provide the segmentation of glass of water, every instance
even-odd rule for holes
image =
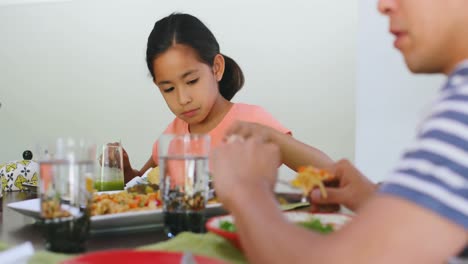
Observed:
[[[92,197],[92,190],[95,167],[95,146],[84,140],[79,140],[71,138],[61,138],[56,141],[55,146],[49,148],[39,159],[40,176],[39,179],[39,192],[41,209],[40,214],[41,218],[40,222],[46,243],[46,248],[52,251],[70,253],[81,252],[85,250],[85,243],[89,234],[90,224],[90,208]]]
[[[205,220],[204,211],[206,205],[208,193],[209,170],[208,159],[210,148],[210,139],[209,135],[199,134],[186,134],[182,135],[164,134],[159,139],[159,145],[158,149],[161,180],[160,185],[163,199],[164,223],[166,233],[168,237],[172,237],[183,231],[189,231],[197,233],[204,232],[204,224]]]

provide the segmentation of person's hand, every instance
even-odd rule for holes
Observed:
[[[118,149],[112,148],[109,147],[117,147],[121,144],[117,142],[113,142],[115,143],[107,143],[103,148],[103,153],[100,154],[98,158],[99,164],[101,166],[114,167],[121,168],[120,160],[119,155],[120,157],[120,153]]]
[[[218,198],[228,210],[232,202],[236,200],[243,193],[251,194],[260,188],[266,188],[270,191],[273,191],[277,175],[277,168],[280,163],[280,155],[278,147],[274,144],[268,143],[257,137],[252,137],[245,140],[239,139],[216,148],[211,154],[210,161],[212,166],[213,180],[216,193]]]
[[[105,164],[106,166],[113,167],[117,168],[122,169],[122,163],[121,165],[120,155],[121,155],[118,147],[119,147],[122,145],[118,142],[115,142],[111,143],[107,143],[107,161],[106,159],[107,164]]]
[[[354,211],[367,201],[375,192],[378,186],[370,181],[347,160],[340,160],[327,170],[339,180],[339,187],[330,187],[326,188],[327,194],[327,198],[322,197],[318,189],[314,189],[311,193],[310,198],[312,204],[317,204],[321,205],[326,204],[341,204]]]
[[[246,122],[240,121],[236,121],[232,126],[227,129],[225,137],[227,141],[232,136],[238,136],[247,139],[251,137],[255,137],[266,142],[272,141],[272,135],[277,132],[273,128],[262,125],[255,123]]]
[[[132,166],[131,166],[128,154],[124,148],[122,148],[123,165],[123,169],[124,171],[127,170],[132,170]]]
[[[122,148],[123,166],[124,178],[124,182],[126,183],[132,179],[138,174],[131,166],[128,154],[124,148]]]

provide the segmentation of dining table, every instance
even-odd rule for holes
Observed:
[[[4,192],[0,200],[0,245],[5,244],[9,247],[13,247],[29,241],[34,248],[35,252],[44,252],[47,254],[54,255],[54,253],[46,251],[44,242],[39,225],[34,218],[15,211],[7,206],[10,203],[38,198],[37,193],[29,191],[23,192]],[[161,225],[145,226],[141,228],[125,229],[114,228],[103,232],[102,231],[96,232],[91,231],[86,244],[86,253],[107,250],[133,249],[137,248],[148,249],[158,249],[157,245],[169,240],[164,231],[162,224]],[[458,257],[447,262],[452,264],[467,263],[468,258],[468,246]],[[297,207],[293,206],[289,209],[294,209],[297,211],[310,211],[310,207],[302,205]],[[245,259],[240,252],[237,263],[245,263]],[[39,263],[50,263],[46,260]],[[230,247],[227,241],[225,246]],[[57,259],[64,259],[63,255],[62,257]]]
[[[245,256],[229,242],[221,237],[209,232],[200,234],[184,232],[173,238],[169,239],[164,231],[163,223],[157,223],[153,225],[144,225],[133,228],[123,227],[125,228],[114,227],[107,229],[97,228],[97,231],[92,227],[86,243],[86,251],[78,254],[66,254],[53,252],[46,250],[46,244],[41,232],[40,223],[34,218],[18,212],[10,208],[7,204],[38,198],[37,193],[28,191],[24,192],[4,192],[0,204],[0,255],[6,249],[23,247],[27,243],[31,244],[34,250],[23,263],[34,264],[53,264],[85,255],[82,254],[103,253],[113,251],[117,251],[121,253],[138,251],[142,250],[156,253],[175,252],[191,252],[195,254],[223,261],[222,263],[228,263],[243,264],[247,263]],[[214,215],[207,210],[205,220]],[[4,263],[0,256],[0,264]],[[17,260],[11,263],[17,264]]]
[[[140,227],[130,228],[125,228],[113,227],[109,229],[94,229],[92,227],[86,243],[86,253],[100,252],[110,250],[132,250],[136,249],[149,250],[177,251],[189,249],[199,250],[202,255],[206,253],[207,256],[219,258],[231,263],[246,263],[245,255],[229,242],[223,238],[212,233],[197,234],[191,233],[183,233],[170,240],[164,231],[163,223],[153,225],[144,225]],[[8,204],[38,198],[37,192],[28,191],[19,191],[17,192],[4,192],[0,204],[0,253],[6,247],[11,248],[22,244],[26,242],[30,242],[34,249],[34,255],[29,259],[28,263],[59,263],[65,259],[77,255],[65,255],[52,252],[46,250],[46,244],[41,232],[40,223],[34,218],[16,211],[9,207]],[[293,209],[301,211],[306,211],[310,209],[303,203],[296,203],[299,207],[292,203],[282,209],[287,210]],[[210,210],[205,213],[205,220],[220,213],[219,209],[225,214],[227,213],[221,206],[214,215]],[[201,243],[209,249],[199,248]]]

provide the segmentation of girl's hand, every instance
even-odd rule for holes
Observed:
[[[126,171],[124,170],[129,170],[129,169],[131,170],[132,168],[130,163],[128,154],[124,148],[122,148],[123,156],[122,154],[123,158],[123,170]]]
[[[120,146],[120,143],[116,142],[112,143],[108,143],[104,146],[103,147],[103,153],[100,154],[98,158],[99,165],[102,166],[113,167],[117,168],[122,169],[122,166],[120,158],[120,153],[118,149],[116,148],[110,148],[112,147],[116,147]]]
[[[131,165],[130,162],[128,154],[124,148],[122,148],[123,155],[123,162],[124,180],[125,184],[136,176],[138,176],[137,173],[138,175],[137,171],[134,170]]]
[[[340,160],[327,170],[339,180],[339,187],[330,187],[326,188],[327,194],[327,198],[323,198],[318,189],[314,189],[311,193],[310,197],[313,204],[341,204],[354,211],[362,206],[377,190],[377,185],[370,181],[347,160]]]

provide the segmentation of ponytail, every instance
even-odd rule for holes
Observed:
[[[238,64],[231,58],[225,55],[223,55],[225,62],[225,68],[223,76],[219,83],[219,89],[220,93],[226,100],[230,101],[239,90],[243,87],[244,83],[244,76],[242,71]]]

